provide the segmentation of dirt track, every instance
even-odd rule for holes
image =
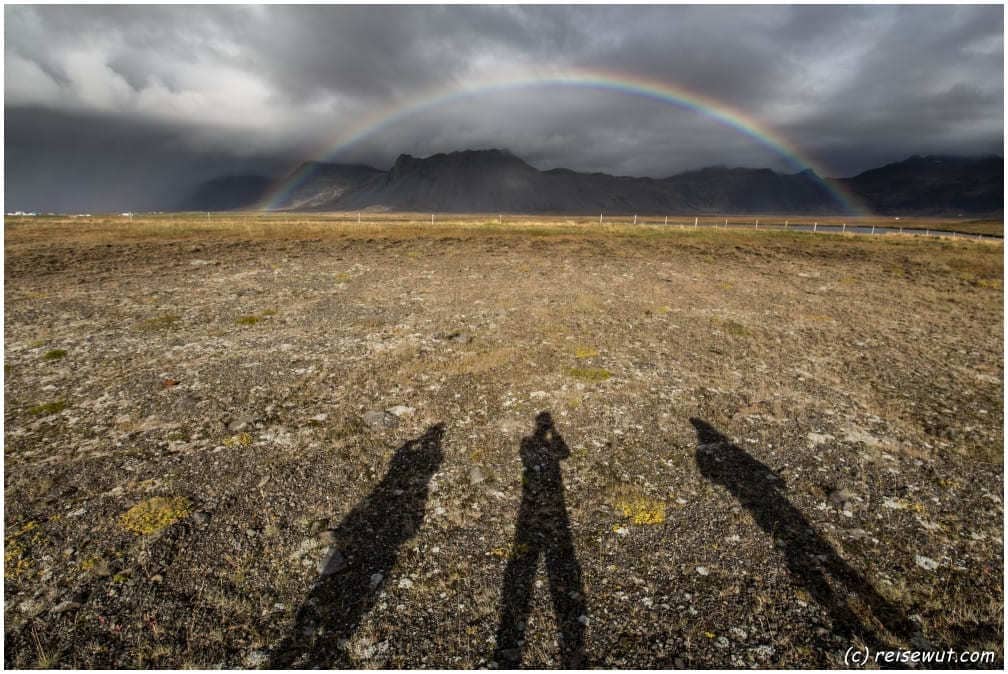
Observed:
[[[7,667],[209,667],[337,665],[365,667],[593,666],[614,667],[832,667],[852,644],[989,649],[1003,663],[1002,518],[1003,273],[1000,244],[918,240],[866,241],[838,237],[739,232],[642,236],[584,231],[431,230],[334,225],[323,235],[298,229],[145,235],[142,223],[123,227],[122,236],[84,236],[68,222],[65,237],[37,237],[27,224],[7,225],[5,272],[5,638]]]

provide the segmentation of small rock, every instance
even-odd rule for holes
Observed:
[[[309,421],[320,424],[327,419],[328,415],[324,413],[320,413],[310,418]]]
[[[319,560],[317,567],[319,573],[323,576],[327,576],[341,571],[346,568],[347,564],[344,556],[339,549],[332,549]]]
[[[195,511],[192,516],[194,523],[198,526],[205,526],[209,522],[210,518],[210,514],[204,511]]]
[[[53,608],[51,612],[56,614],[79,609],[81,605],[79,602],[71,601],[67,600],[62,602]]]
[[[303,558],[311,552],[318,548],[320,544],[318,540],[314,538],[307,538],[302,541],[297,550],[294,551],[289,557],[289,559],[295,560]]]
[[[729,640],[723,636],[719,636],[715,641],[715,645],[719,648],[723,649],[727,648],[730,644]]]
[[[401,578],[398,584],[398,588],[407,590],[413,587],[413,581],[408,578]]]
[[[151,582],[155,584],[161,584],[164,580],[162,575],[160,574],[154,574],[150,579]]]
[[[915,563],[920,567],[926,570],[931,571],[939,567],[939,562],[925,556],[917,555],[915,557]]]
[[[843,489],[841,490],[837,490],[832,492],[829,497],[830,501],[841,510],[845,511],[849,510],[848,505],[850,503],[854,500],[854,496],[848,489]]]
[[[383,410],[372,410],[363,415],[363,422],[371,428],[376,430],[394,428],[398,425],[399,419],[395,415]]]
[[[318,532],[318,540],[324,545],[332,545],[336,543],[338,539],[336,530],[332,529],[326,529]]]
[[[393,415],[398,418],[410,415],[414,412],[414,408],[403,405],[397,405],[387,410],[388,413]]]
[[[228,424],[228,430],[232,432],[237,432],[245,430],[251,427],[254,422],[253,418],[246,415],[230,421]]]
[[[269,661],[269,654],[263,650],[254,650],[247,654],[244,659],[245,666],[249,668],[257,668],[266,665]]]
[[[486,479],[484,474],[479,466],[473,466],[469,472],[469,480],[470,484],[474,485],[478,484],[482,482]]]
[[[883,443],[879,438],[869,433],[858,428],[849,428],[845,430],[845,440],[855,443],[860,442],[864,443],[867,447],[872,448],[882,447]]]
[[[383,574],[379,573],[374,573],[370,578],[370,585],[371,589],[376,588],[382,582],[383,578]]]
[[[696,567],[696,571],[700,576],[705,576],[709,575],[709,570],[704,566],[698,566]]]
[[[18,607],[21,612],[30,617],[35,617],[44,610],[44,604],[40,601],[32,599],[28,599],[18,604]]]

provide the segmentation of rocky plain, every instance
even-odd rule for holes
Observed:
[[[360,225],[355,217],[255,215],[124,218],[8,218],[5,226],[4,591],[6,668],[233,668],[329,666],[375,668],[583,667],[587,668],[844,667],[848,648],[991,650],[988,667],[1003,667],[1003,245],[978,241],[590,225],[562,218],[459,218],[442,222],[371,215]]]

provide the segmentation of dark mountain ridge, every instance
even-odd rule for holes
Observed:
[[[336,210],[377,209],[403,211],[587,214],[603,211],[613,214],[765,213],[838,214],[848,210],[835,189],[844,187],[874,213],[916,215],[994,215],[1003,212],[1003,160],[999,157],[913,157],[842,179],[822,178],[808,170],[788,175],[764,168],[707,167],[662,178],[615,176],[603,173],[583,173],[561,168],[540,171],[506,150],[494,149],[440,153],[424,158],[401,154],[387,172],[369,166],[314,162],[303,164],[282,182],[291,181],[294,187],[267,206],[277,210]],[[276,183],[261,176],[243,176],[213,180],[201,186],[189,201],[187,210],[218,210],[259,207],[269,184]],[[217,209],[203,205],[212,203],[230,205]]]

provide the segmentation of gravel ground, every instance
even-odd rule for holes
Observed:
[[[984,650],[1003,660],[1003,250],[1001,244],[752,232],[591,231],[558,227],[352,227],[161,231],[144,221],[90,233],[75,222],[7,224],[5,247],[5,666],[10,667],[635,667],[842,667],[848,647]]]

